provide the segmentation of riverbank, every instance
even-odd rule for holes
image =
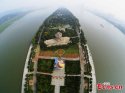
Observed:
[[[25,63],[24,68],[23,76],[22,81],[22,88],[21,86],[22,90],[21,88],[21,93],[24,93],[24,87],[26,75],[28,72],[28,68],[27,68],[30,55],[32,47],[33,47],[32,44],[31,44],[28,51]]]
[[[85,45],[87,48],[89,59],[90,64],[92,68],[91,74],[92,72],[92,92],[90,93],[97,93],[96,88],[96,77],[95,70],[94,61],[93,61],[91,53],[89,48],[87,44]]]

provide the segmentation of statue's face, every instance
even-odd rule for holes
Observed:
[[[60,62],[58,63],[64,64],[63,60],[61,60],[57,62]]]

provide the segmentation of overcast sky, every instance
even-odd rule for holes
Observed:
[[[2,12],[8,10],[22,8],[26,7],[29,8],[27,7],[32,8],[40,8],[44,7],[55,6],[59,7],[60,6],[69,7],[78,8],[76,7],[81,7],[81,10],[85,8],[86,7],[91,9],[95,9],[100,11],[114,15],[115,17],[121,20],[124,20],[125,22],[125,0],[0,0],[0,12]]]

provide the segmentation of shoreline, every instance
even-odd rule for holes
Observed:
[[[88,44],[85,45],[87,48],[89,59],[90,64],[92,67],[92,72],[91,70],[93,82],[92,85],[92,92],[89,93],[97,93],[96,86],[96,76],[95,71],[94,62],[92,58],[92,55],[88,46]]]
[[[32,47],[32,44],[31,44],[28,51],[25,63],[24,68],[23,74],[22,81],[21,93],[24,93],[24,87],[26,75],[28,72],[28,68],[27,68],[30,55]]]

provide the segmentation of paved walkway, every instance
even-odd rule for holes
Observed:
[[[65,74],[65,67],[64,69],[56,70],[54,70],[52,74],[52,78],[51,85],[55,85],[55,93],[60,93],[60,86],[64,86],[64,82],[65,78],[64,79],[65,75],[64,72]]]
[[[38,74],[49,75],[53,75],[51,73],[47,73],[41,72],[36,72]],[[28,74],[33,74],[34,72],[28,72]]]
[[[54,75],[50,73],[40,72],[36,72],[38,74],[49,75],[53,76]],[[74,76],[74,77],[78,76],[78,77],[82,75],[80,74],[76,74],[78,75],[73,74],[75,75],[66,74],[66,76]],[[29,72],[26,74],[33,74],[34,72]],[[62,78],[63,77],[64,79],[64,76],[61,76],[57,78]],[[53,78],[56,77],[55,75]],[[86,76],[86,75],[85,74],[85,76]]]
[[[66,60],[72,61],[76,61],[80,59],[79,57],[75,58],[69,58],[61,57],[61,59]],[[39,58],[44,59],[55,59],[55,57],[45,56],[39,56]]]
[[[81,80],[80,89],[80,93],[84,93],[84,86],[83,88],[84,82],[84,64],[86,63],[84,59],[84,56],[82,48],[80,43],[78,44],[79,48],[80,60],[81,72]]]
[[[92,84],[92,93],[97,93],[96,88],[96,76],[95,71],[94,62],[92,58],[92,56],[89,49],[88,45],[86,44],[89,58],[90,65],[92,66],[92,72],[91,70],[93,82],[92,80],[93,83]]]
[[[36,93],[36,81],[37,83],[36,74],[37,70],[38,58],[40,50],[40,46],[38,44],[36,50],[36,51],[34,59],[31,60],[34,62],[34,66],[33,77],[34,84],[33,85],[33,93]]]
[[[71,75],[67,74],[66,76],[75,76],[73,77],[79,76],[77,77],[81,76],[81,74],[77,75]]]
[[[25,81],[26,75],[28,72],[28,67],[27,69],[29,58],[30,58],[31,48],[32,50],[32,45],[30,45],[27,56],[25,63],[23,75],[22,82],[22,86],[21,93],[24,93],[24,88],[26,87],[24,87],[26,80]]]
[[[55,88],[55,93],[60,93],[60,86],[56,85]]]

